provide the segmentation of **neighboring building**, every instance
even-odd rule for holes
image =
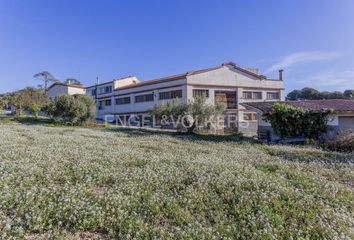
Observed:
[[[288,101],[284,102],[284,103],[297,107],[314,111],[318,111],[328,109],[332,109],[334,112],[330,119],[328,123],[329,130],[325,137],[330,139],[335,137],[341,132],[345,131],[349,129],[354,129],[354,100],[338,99],[331,99],[329,100],[310,100],[292,101]],[[280,138],[274,132],[272,127],[270,123],[263,120],[261,116],[265,113],[271,112],[274,102],[258,102],[256,103],[244,103],[243,105],[249,110],[257,112],[258,126],[258,133],[261,138],[268,138],[268,140],[276,140]]]
[[[57,82],[53,84],[48,88],[48,95],[50,99],[53,99],[58,96],[65,95],[86,94],[86,89],[84,86],[78,85],[68,84]]]
[[[263,101],[280,101],[285,99],[284,90],[284,84],[282,78],[282,72],[280,70],[279,79],[270,79],[260,74],[257,69],[248,69],[240,67],[231,62],[227,62],[219,66],[201,70],[193,71],[149,81],[140,82],[136,77],[129,77],[108,82],[86,88],[86,93],[94,97],[97,102],[97,118],[103,118],[108,115],[113,115],[121,117],[125,117],[131,115],[146,115],[156,104],[165,103],[177,98],[183,101],[191,100],[196,96],[205,96],[208,103],[213,103],[217,101],[223,101],[227,106],[227,116],[232,116],[236,119],[234,129],[250,136],[256,135],[258,125],[255,112],[247,110],[241,105],[241,103]]]

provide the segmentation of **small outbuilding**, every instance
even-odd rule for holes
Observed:
[[[329,109],[333,110],[335,112],[331,116],[328,122],[329,129],[325,137],[328,139],[332,139],[336,137],[339,133],[345,131],[349,129],[354,129],[354,100],[340,99],[331,99],[327,100],[310,100],[288,101],[282,101],[281,103],[289,104],[295,107],[301,108],[313,111],[319,111]],[[271,112],[273,105],[277,102],[252,102],[248,103],[244,103],[242,104],[246,109],[257,112],[258,128],[258,134],[259,138],[271,140],[276,140],[280,137],[276,135],[270,123],[263,120],[263,114]]]

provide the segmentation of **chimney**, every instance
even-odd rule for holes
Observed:
[[[285,70],[281,69],[279,71],[279,80],[282,81],[283,79],[283,71]]]
[[[97,75],[96,80],[96,85],[99,85],[99,77]]]

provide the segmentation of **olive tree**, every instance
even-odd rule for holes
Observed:
[[[163,104],[156,105],[151,112],[151,114],[156,120],[160,121],[163,125],[167,125],[173,123],[177,123],[182,126],[186,128],[187,133],[193,133],[197,127],[207,127],[208,123],[215,120],[217,116],[223,115],[225,113],[226,107],[223,103],[210,104],[206,103],[206,99],[201,97],[197,97],[192,101],[180,101],[176,100]]]
[[[55,100],[46,106],[46,110],[47,114],[61,121],[61,122],[68,123],[74,125],[82,125],[87,123],[93,120],[96,114],[96,105],[94,99],[87,95],[75,95],[77,96],[69,95],[62,95],[64,96],[59,96],[55,98]]]

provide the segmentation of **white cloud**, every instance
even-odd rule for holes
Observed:
[[[281,69],[288,68],[294,65],[306,62],[316,61],[331,60],[341,55],[337,52],[326,52],[314,51],[310,51],[308,52],[299,52],[287,55],[288,56],[283,57],[280,61],[269,68],[265,71],[265,74]]]
[[[316,75],[312,76],[307,80],[303,82],[305,83],[310,83],[321,88],[324,88],[329,91],[336,90],[354,89],[354,70],[348,70],[344,71],[334,72],[329,72],[323,73]]]

